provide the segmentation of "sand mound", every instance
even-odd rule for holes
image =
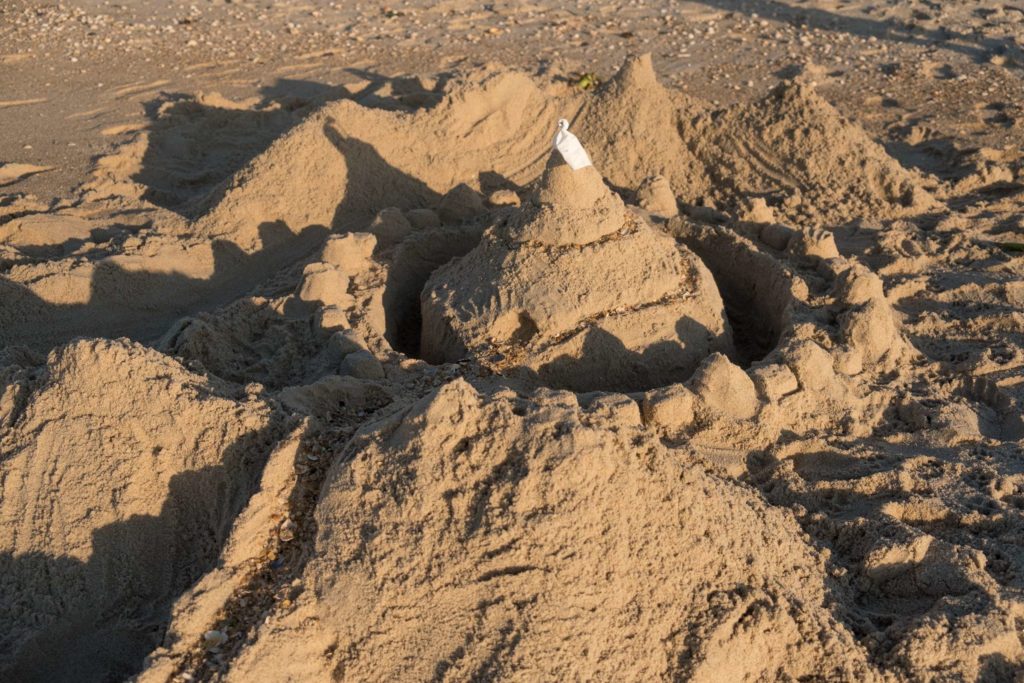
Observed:
[[[140,200],[192,218],[205,210],[208,196],[216,186],[237,171],[308,112],[300,106],[309,103],[291,102],[286,106],[251,101],[235,102],[215,93],[200,93],[193,97],[166,95],[163,102],[156,102],[152,122],[113,153],[99,159],[90,180],[82,186],[83,195],[90,200]],[[109,129],[103,132],[109,135],[136,130],[126,126],[121,129]]]
[[[698,258],[635,215],[628,214],[620,199],[609,191],[593,166],[575,171],[562,162],[548,168],[537,193],[536,201],[484,236],[482,243],[462,258],[434,272],[422,293],[423,326],[421,352],[431,362],[452,361],[471,356],[494,362],[505,369],[527,368],[549,385],[583,391],[597,389],[637,390],[686,378],[709,352],[731,349],[731,336],[714,280]]]
[[[152,213],[160,228],[143,227],[103,241],[90,232],[86,248],[62,260],[37,263],[43,243],[25,244],[24,230],[10,237],[0,233],[0,258],[22,262],[5,272],[0,283],[0,343],[27,343],[45,350],[80,333],[152,339],[181,315],[226,304],[285,266],[313,252],[330,230],[364,229],[382,208],[395,207],[405,210],[437,209],[448,191],[464,182],[493,189],[530,181],[542,171],[551,121],[556,120],[569,93],[546,91],[524,74],[489,68],[452,79],[443,99],[434,107],[409,113],[368,108],[348,99],[330,102],[274,140],[266,133],[285,130],[295,121],[288,112],[252,110],[250,117],[209,98],[169,105],[150,131],[142,132],[113,155],[99,160],[94,180],[85,186],[82,196],[119,216],[126,207]],[[201,195],[191,187],[199,181],[180,168],[182,147],[207,155]],[[232,130],[213,144],[198,132],[202,123]],[[242,162],[241,168],[214,186],[204,181]],[[188,224],[177,215],[153,208],[164,205],[195,219]],[[81,237],[78,225],[65,229],[57,229]]]
[[[489,172],[505,182],[524,182],[539,173],[544,158],[537,155],[549,133],[548,119],[557,118],[558,99],[546,97],[538,85],[525,75],[487,67],[452,80],[441,102],[429,109],[410,112],[396,112],[364,107],[348,99],[329,103],[277,141],[233,177],[209,200],[211,210],[195,224],[200,234],[223,237],[251,249],[261,224],[274,221],[297,233],[313,225],[352,229],[366,224],[382,208],[436,208],[443,194],[467,180],[479,188],[481,172]]]
[[[618,73],[597,91],[594,97],[587,101],[579,118],[578,131],[595,163],[615,186],[632,190],[638,188],[647,177],[659,175],[665,178],[675,195],[692,201],[706,194],[712,186],[703,165],[680,136],[679,128],[702,107],[680,96],[673,96],[657,80],[650,54],[628,57]]]
[[[797,526],[744,489],[672,459],[662,447],[643,433],[636,404],[622,396],[604,396],[581,410],[572,394],[546,391],[523,399],[506,390],[485,396],[460,379],[355,439],[330,472],[317,512],[316,554],[301,580],[305,588],[293,613],[264,625],[256,641],[236,661],[227,679],[419,680],[441,675],[451,679],[726,680],[773,680],[813,675],[853,679],[871,674],[847,630],[822,606],[826,594],[823,561],[802,539]],[[758,657],[736,656],[754,650]]]
[[[766,195],[776,215],[802,224],[919,211],[930,201],[919,177],[903,169],[859,128],[841,118],[825,101],[803,86],[785,85],[759,102],[708,114],[708,105],[670,93],[658,83],[649,56],[630,58],[617,75],[593,94],[495,66],[467,70],[448,79],[441,94],[397,112],[347,98],[330,101],[314,111],[232,103],[215,95],[165,103],[152,126],[98,163],[94,180],[82,189],[89,210],[40,223],[31,217],[17,217],[18,227],[0,232],[0,260],[13,264],[0,279],[0,342],[33,345],[43,351],[80,333],[152,340],[177,317],[230,303],[278,270],[312,253],[329,232],[370,231],[387,247],[435,219],[454,225],[502,204],[516,205],[523,189],[542,174],[554,121],[568,116],[611,186],[659,216],[673,216],[676,202],[742,207],[750,195]]]
[[[895,215],[926,210],[933,202],[919,174],[905,169],[859,127],[842,116],[810,87],[794,82],[781,83],[762,99],[706,115],[687,131],[687,138],[713,179],[714,195],[730,204],[745,195],[771,196],[782,213],[797,220],[840,220],[858,215]]]
[[[264,402],[240,395],[228,385],[192,374],[162,354],[123,341],[79,341],[52,352],[45,366],[4,372],[9,384],[0,394],[14,399],[0,402],[0,634],[0,678],[7,680],[107,680],[123,678],[141,667],[143,657],[159,642],[171,601],[213,564],[236,514],[257,486],[261,468],[282,427],[282,416]]]

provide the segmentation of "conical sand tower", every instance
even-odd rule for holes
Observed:
[[[731,350],[731,335],[720,296],[709,271],[694,254],[652,226],[638,213],[628,210],[619,197],[609,190],[594,166],[574,171],[554,154],[534,197],[518,213],[486,233],[477,249],[433,273],[421,296],[423,318],[422,354],[431,363],[475,357],[508,372],[527,372],[547,385],[581,391],[600,389],[630,391],[686,379],[708,353]]]

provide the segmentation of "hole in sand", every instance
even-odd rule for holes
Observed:
[[[448,227],[413,234],[395,248],[383,296],[383,305],[385,316],[385,338],[394,350],[415,358],[421,358],[420,348],[422,321],[420,297],[425,285],[433,272],[453,259],[465,255],[479,243],[482,230],[478,227]]]
[[[711,272],[725,305],[726,316],[732,328],[735,359],[743,368],[763,358],[777,345],[788,318],[791,299],[790,282],[781,264],[768,254],[757,250],[754,246],[731,238],[727,232],[716,229],[686,226],[677,236],[699,257]]]
[[[709,267],[717,284],[725,305],[726,316],[732,326],[735,354],[743,368],[767,355],[777,344],[781,330],[781,322],[764,313],[772,304],[758,299],[769,299],[756,284],[752,288],[748,289],[744,280],[755,279]]]

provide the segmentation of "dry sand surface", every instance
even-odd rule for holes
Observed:
[[[8,0],[0,5],[0,680],[5,681],[738,681],[1024,681],[1024,6],[1011,2],[771,0],[378,4],[204,0],[189,2]],[[559,118],[567,118],[594,163],[574,172],[550,146]]]

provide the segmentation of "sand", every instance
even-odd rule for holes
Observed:
[[[41,366],[5,366],[2,523],[3,601],[3,656],[0,666],[10,680],[97,680],[128,675],[156,644],[174,598],[215,564],[238,512],[254,492],[269,451],[282,435],[287,419],[278,409],[231,386],[191,373],[166,356],[125,340],[82,340],[56,349]]]
[[[1024,311],[1020,163],[1011,145],[960,150],[955,172],[935,156],[939,136],[905,117],[903,143],[880,135],[871,114],[836,105],[822,87],[840,77],[807,61],[740,98],[701,97],[661,56],[638,51],[593,90],[551,72],[478,59],[378,88],[351,82],[298,97],[236,99],[205,91],[162,102],[143,125],[122,127],[66,196],[48,202],[35,195],[67,171],[25,155],[0,164],[0,647],[0,679],[25,681],[644,680],[1013,681],[1024,667],[1023,586]],[[556,121],[565,117],[594,163],[574,172],[550,149]],[[16,92],[6,108],[44,106]],[[908,163],[907,144],[931,160]],[[162,86],[125,85],[124,96]]]
[[[591,165],[575,171],[554,153],[531,202],[488,231],[475,249],[433,272],[421,294],[421,356],[429,362],[441,363],[473,358],[508,376],[525,375],[547,386],[585,391],[594,389],[636,391],[687,378],[710,352],[732,350],[732,334],[712,275],[695,255],[638,215],[628,215],[623,202],[605,186],[599,173]],[[617,289],[606,287],[609,280],[620,283]]]

